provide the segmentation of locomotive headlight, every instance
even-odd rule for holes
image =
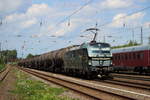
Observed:
[[[90,59],[88,62],[89,65],[92,65],[92,61]]]

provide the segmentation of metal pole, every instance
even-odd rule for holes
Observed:
[[[23,58],[23,47],[22,49],[22,60]]]
[[[0,43],[0,53],[1,51],[1,41]]]
[[[2,61],[3,64],[3,59],[2,48],[2,43],[0,41],[0,58]]]
[[[143,44],[143,30],[141,26],[141,44]]]
[[[150,37],[148,37],[148,43],[150,46]]]
[[[2,51],[1,53],[1,41],[0,44],[0,60],[2,56],[1,55]]]
[[[132,29],[132,33],[133,41],[133,46],[134,44],[134,29]]]
[[[106,40],[105,39],[105,34],[104,37],[104,44]]]

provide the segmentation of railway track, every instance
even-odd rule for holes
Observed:
[[[133,88],[143,89],[144,90],[148,90],[149,92],[150,88],[150,76],[136,75],[137,76],[133,75],[123,74],[118,74],[112,73],[112,75],[113,79],[111,80],[102,80],[104,81],[97,79],[95,80],[98,81],[110,84],[114,84],[118,85],[125,86]]]
[[[140,75],[145,76],[150,76],[150,73],[142,73],[130,71],[129,72],[125,71],[120,71],[118,72],[112,72],[115,74],[122,74],[131,75],[135,75],[142,76]]]
[[[133,75],[121,74],[112,74],[112,75],[114,79],[112,80],[105,80],[105,82],[115,84],[121,85],[128,86],[132,87],[137,88],[148,90],[150,90],[150,76],[142,76],[138,75],[138,76]]]
[[[112,75],[113,77],[122,78],[135,80],[139,80],[146,81],[150,81],[150,76],[138,75],[124,74],[120,74],[112,73]]]
[[[0,72],[0,81],[3,81],[6,77],[8,74],[10,70],[10,67],[8,66],[6,67],[1,71]]]
[[[111,84],[122,85],[120,86],[125,86],[133,88],[143,89],[146,90],[150,90],[150,85],[148,84],[146,84],[142,83],[144,84],[139,83],[126,81],[118,80],[104,80],[103,82]]]
[[[87,82],[84,80],[76,79],[64,76],[45,72],[34,70],[21,68],[21,70],[22,70],[26,72],[36,76],[50,82],[52,82],[54,83],[70,89],[82,94],[87,95],[85,96],[90,96],[90,97],[95,99],[110,100],[114,99],[115,100],[139,100],[137,99],[142,100],[150,100],[150,96],[146,94],[138,93],[131,91],[129,91],[117,88],[105,86],[104,85],[96,84],[91,82]]]

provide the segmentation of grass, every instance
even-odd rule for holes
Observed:
[[[5,64],[0,64],[0,72],[5,66]]]
[[[34,80],[33,80],[27,75],[19,71],[16,71],[17,80],[16,83],[16,88],[12,91],[10,92],[17,94],[19,98],[19,100],[75,100],[67,97],[59,96],[65,91],[67,90],[63,88],[61,88],[51,87],[44,83],[40,81]]]
[[[0,58],[0,72],[5,66],[4,62],[2,58]]]

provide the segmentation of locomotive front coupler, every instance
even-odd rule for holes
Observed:
[[[104,68],[100,69],[98,73],[99,73],[97,76],[98,78],[103,79],[113,79],[112,75],[111,77],[109,70],[108,72],[105,68],[103,69]]]

